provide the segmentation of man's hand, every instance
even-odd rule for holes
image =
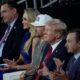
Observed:
[[[62,72],[54,71],[53,74],[53,80],[69,80],[68,76],[64,73],[66,72],[60,71]]]
[[[63,64],[64,66],[64,60],[63,63],[60,59],[56,58],[53,58],[53,60],[54,60],[57,67],[56,71],[57,70],[58,71],[62,70]]]
[[[16,65],[16,63],[14,59],[12,60],[7,59],[3,59],[4,63],[9,65],[14,66]]]
[[[43,67],[42,68],[38,70],[38,74],[43,76],[47,76],[49,73],[49,71],[45,64],[46,63],[43,63]]]

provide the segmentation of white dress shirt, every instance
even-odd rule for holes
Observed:
[[[15,22],[17,19],[18,18],[14,19],[14,21],[13,21],[9,24],[8,24],[10,27],[9,34],[10,34],[11,31]],[[2,57],[2,53],[5,43],[3,42],[0,46],[0,57]],[[7,30],[6,28],[6,30],[4,36],[6,34]],[[9,35],[8,35],[8,36],[9,36]]]

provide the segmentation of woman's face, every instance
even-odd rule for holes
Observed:
[[[23,16],[22,20],[23,19],[22,21],[23,27],[23,29],[29,29],[29,21],[27,13],[24,13]]]

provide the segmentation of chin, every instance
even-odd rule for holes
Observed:
[[[25,27],[23,27],[23,29],[28,29]]]
[[[45,38],[44,41],[47,41]]]
[[[6,20],[2,20],[6,23],[8,22]]]
[[[69,50],[68,51],[69,53],[73,53],[73,51]]]

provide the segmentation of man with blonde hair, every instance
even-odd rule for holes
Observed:
[[[68,53],[65,47],[65,41],[66,43],[65,38],[67,30],[67,26],[64,22],[59,19],[54,19],[50,21],[46,24],[45,29],[44,36],[44,40],[50,44],[52,48],[52,51],[46,63],[44,59],[45,65],[45,67],[41,70],[39,71],[41,72],[43,76],[44,76],[46,77],[42,77],[42,80],[48,80],[48,76],[47,75],[51,74],[50,73],[49,71],[53,71],[57,69],[58,71],[59,69],[57,65],[56,67],[56,65],[53,58],[55,58],[55,57],[60,59],[60,60],[65,62],[64,66],[63,67],[65,70],[66,66],[66,65],[71,55],[68,55]]]

